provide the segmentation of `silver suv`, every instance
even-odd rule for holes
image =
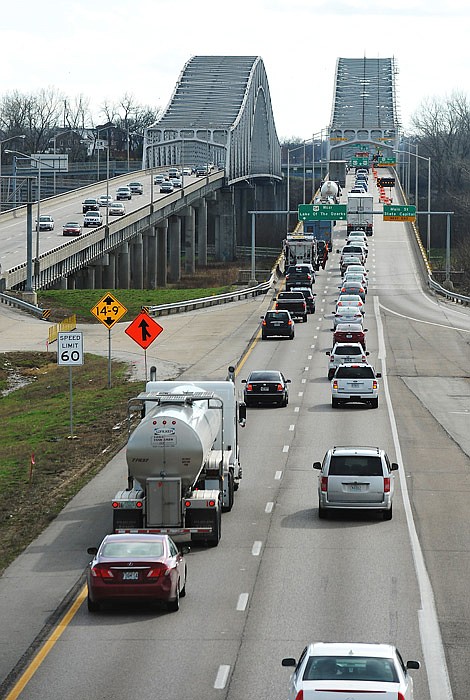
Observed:
[[[328,379],[331,380],[337,368],[344,363],[366,363],[366,357],[370,354],[364,350],[361,344],[355,342],[353,343],[336,343],[331,351],[326,351],[326,355],[330,357],[328,369]]]
[[[385,451],[378,447],[356,446],[358,447],[336,446],[327,451],[322,463],[318,462],[313,462],[313,468],[319,470],[318,483],[319,517],[325,519],[328,509],[357,509],[372,510],[382,512],[384,520],[392,520],[392,505],[394,490],[394,473],[399,467],[397,463],[391,463]]]

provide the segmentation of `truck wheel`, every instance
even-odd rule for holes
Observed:
[[[87,607],[89,612],[98,612],[100,609],[100,603],[91,600],[91,599],[88,594],[87,599]]]
[[[215,531],[210,538],[206,538],[206,545],[212,547],[217,546],[220,540],[221,532],[221,515],[219,510],[215,526]]]
[[[337,408],[339,407],[339,403],[338,399],[334,398],[332,398],[332,404],[331,402],[332,408]]]
[[[318,510],[318,515],[319,519],[326,519],[327,517],[327,513],[325,508],[319,503]]]
[[[329,370],[328,373],[328,380],[331,380],[332,379],[335,372],[335,370]]]
[[[383,514],[383,520],[392,520],[393,515],[392,506],[393,505],[391,505],[389,510],[384,511]]]
[[[222,506],[222,512],[230,512],[233,506],[234,500],[234,481],[233,472],[229,470],[227,478],[228,482],[227,488],[228,492],[228,503]]]
[[[378,398],[376,398],[371,400],[371,407],[374,408],[378,408]]]
[[[308,320],[307,314],[305,314],[302,318],[302,319],[305,324]]]

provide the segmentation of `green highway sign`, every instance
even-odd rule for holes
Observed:
[[[414,221],[416,217],[416,206],[412,205],[383,205],[383,221]]]
[[[350,159],[349,163],[350,167],[368,167],[369,165],[369,158],[367,157],[354,157]]]
[[[339,204],[304,204],[298,206],[298,217],[299,221],[322,220],[327,220],[331,221],[340,220],[346,220],[347,216],[347,206]]]
[[[392,157],[393,158],[389,158],[379,157],[377,164],[379,167],[383,166],[387,167],[388,166],[395,166],[396,164],[396,158]]]

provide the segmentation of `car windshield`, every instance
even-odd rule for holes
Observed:
[[[350,367],[340,366],[337,370],[335,376],[336,379],[374,379],[375,377],[372,367],[368,366],[362,366]]]
[[[162,542],[158,541],[148,542],[126,542],[120,541],[118,542],[109,542],[104,545],[100,555],[105,557],[128,558],[138,558],[149,557],[154,558],[163,556],[164,551]]]
[[[281,378],[279,373],[274,371],[253,371],[249,376],[249,381],[269,381],[280,382]]]
[[[330,680],[353,681],[373,681],[393,683],[397,683],[399,679],[393,659],[350,656],[316,656],[309,658],[303,675],[303,680]]]

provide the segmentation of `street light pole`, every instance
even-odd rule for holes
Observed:
[[[431,157],[419,156],[417,150],[415,154],[411,154],[411,152],[407,151],[397,150],[392,151],[398,154],[404,154],[415,155],[416,159],[428,160],[428,176],[427,199],[427,240],[426,245],[428,262],[430,260],[431,229]],[[416,180],[416,200],[417,198],[417,178]],[[417,169],[417,160],[416,162],[416,171]]]
[[[1,213],[3,200],[2,199],[2,183],[3,185],[2,177],[1,164],[2,146],[3,144],[11,141],[17,139],[25,139],[27,135],[20,135],[16,136],[12,136],[2,140],[0,140],[0,211]]]
[[[108,234],[109,214],[109,142],[106,151],[107,149],[107,170],[106,191],[107,200],[106,203],[106,231]]]

